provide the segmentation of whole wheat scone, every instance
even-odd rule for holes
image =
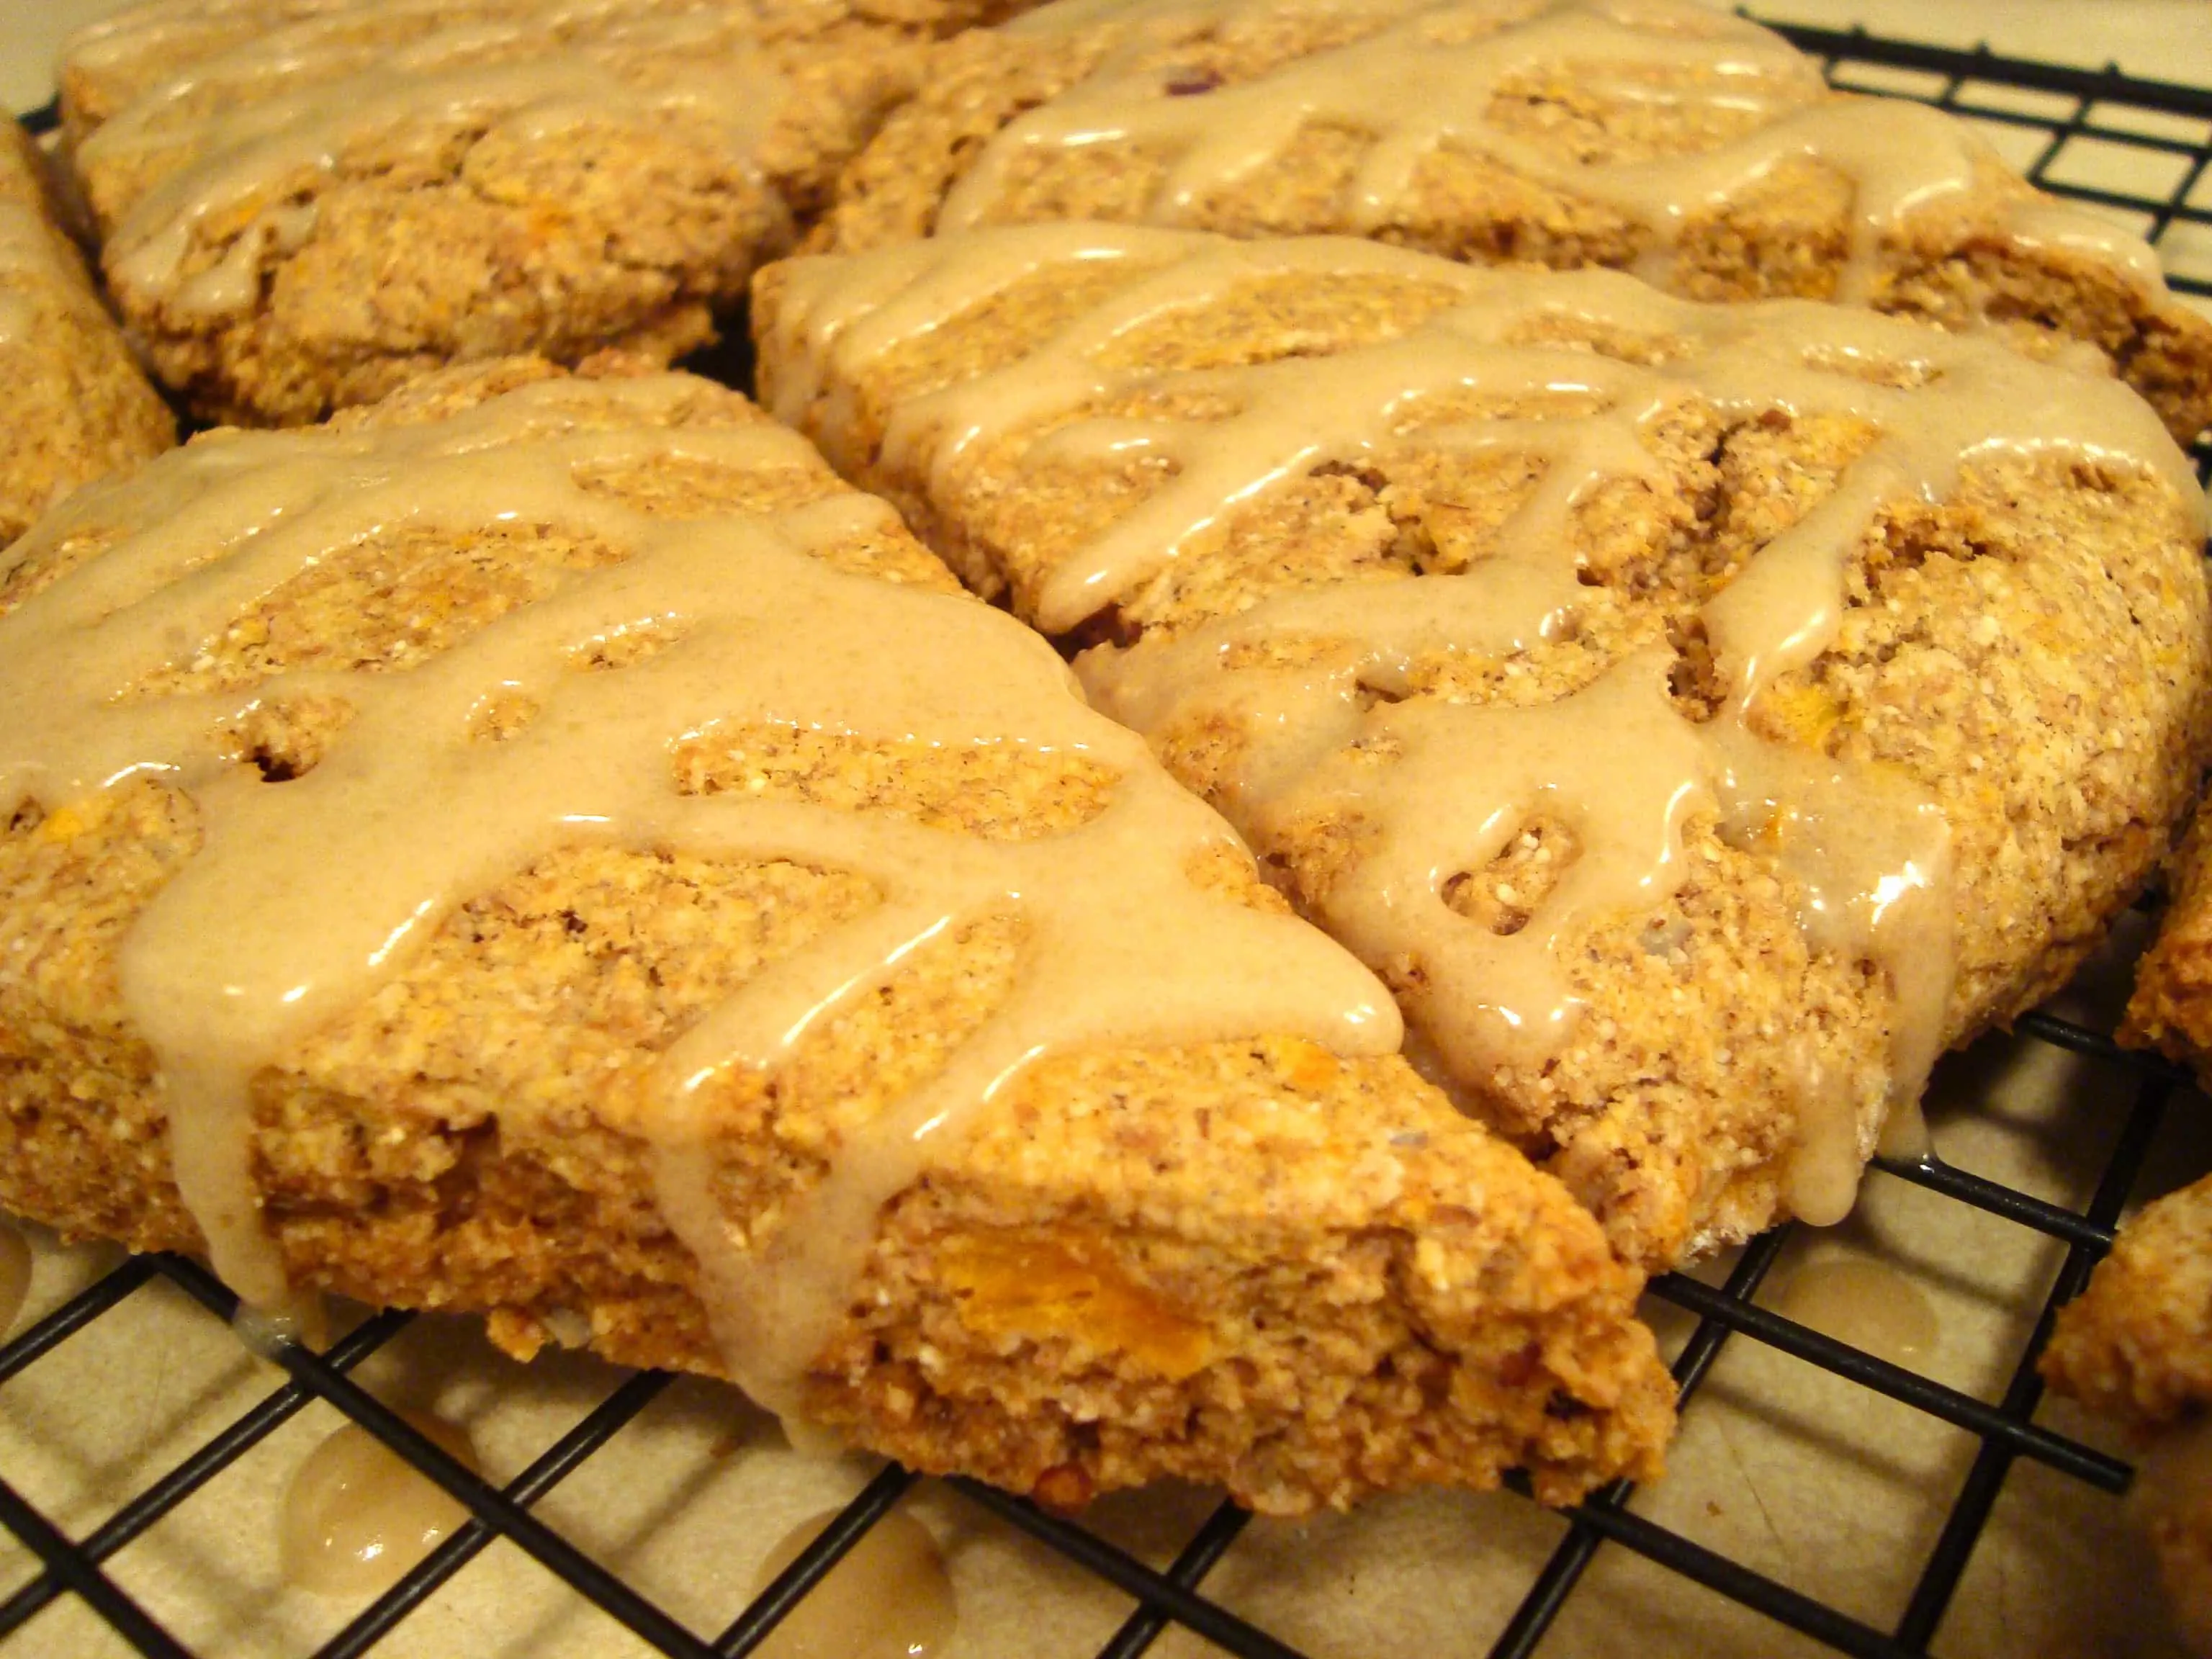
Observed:
[[[1992,341],[1801,301],[1701,307],[1608,272],[1494,272],[1346,238],[1261,242],[1135,227],[1053,224],[1000,228],[769,267],[754,289],[763,398],[976,585],[1063,641],[1098,707],[1143,731],[1168,766],[1239,825],[1272,879],[1393,985],[1426,1065],[1592,1206],[1627,1259],[1662,1265],[1792,1214],[1840,1214],[1887,1113],[1909,1114],[1935,1054],[2030,1006],[2060,983],[2166,852],[2203,752],[2209,640],[2201,495],[2154,411],[2116,380],[2030,362]]]
[[[2169,902],[2153,944],[2137,963],[2136,982],[2119,1034],[2122,1042],[2160,1049],[2172,1058],[2195,1066],[2202,1075],[2212,1076],[2212,813],[2199,812],[2174,857]]]
[[[2046,1376],[2064,1391],[2102,1413],[2148,1427],[2165,1427],[2212,1406],[2212,1176],[2150,1202],[2122,1227],[2110,1255],[2098,1266],[2085,1292],[2062,1310],[2042,1366]]]
[[[309,432],[209,434],[129,479],[86,491],[15,545],[0,574],[0,698],[13,730],[0,860],[0,1203],[71,1232],[205,1253],[252,1297],[320,1287],[380,1304],[482,1311],[510,1351],[582,1342],[617,1360],[733,1376],[768,1401],[927,1470],[962,1470],[1060,1502],[1166,1475],[1224,1483],[1258,1508],[1292,1511],[1418,1482],[1483,1486],[1522,1466],[1551,1501],[1657,1465],[1672,1398],[1626,1272],[1565,1189],[1455,1110],[1395,1054],[1400,1026],[1381,986],[1267,890],[1227,826],[1165,777],[1136,738],[1090,711],[1045,643],[969,596],[896,521],[736,393],[689,376],[513,360],[447,371]]]
[[[2212,1650],[2212,1177],[2154,1200],[2122,1227],[2112,1254],[2097,1268],[2086,1291],[2062,1310],[2041,1369],[2057,1388],[2141,1431],[2148,1448],[2136,1507],[2159,1553],[2176,1620],[2191,1643]],[[2200,809],[2172,863],[2170,900],[2154,942],[2137,963],[2136,984],[2118,1035],[2124,1042],[2153,1048],[2212,1077],[2212,816]]]
[[[918,82],[933,37],[994,11],[959,0],[155,0],[83,29],[65,47],[59,76],[69,150],[102,235],[106,282],[161,376],[204,416],[252,424],[294,424],[382,396],[410,377],[447,363],[527,350],[566,362],[612,345],[667,360],[713,337],[712,309],[737,300],[757,259],[779,251],[824,202],[833,173]]]
[[[966,35],[847,170],[810,250],[857,252],[895,240],[996,223],[1078,217],[1200,228],[1250,236],[1352,233],[1472,262],[1628,268],[1676,294],[1711,301],[1793,296],[1845,301],[1955,328],[1994,323],[2032,352],[2083,341],[2108,356],[2185,441],[2212,420],[2212,324],[2170,295],[2146,244],[2028,186],[1961,121],[1916,103],[1831,94],[1816,64],[1767,30],[1687,0],[1058,0],[1003,27]]]
[[[2121,1228],[2111,1255],[2096,1268],[2087,1291],[2061,1310],[2053,1338],[2040,1363],[2045,1376],[2063,1392],[2143,1431],[2149,1449],[2138,1484],[2137,1505],[2160,1559],[2176,1619],[2194,1644],[2212,1649],[2212,1176],[2151,1202]]]
[[[19,125],[10,120],[0,142],[0,380],[8,390],[0,409],[0,547],[13,540],[55,502],[86,481],[156,454],[176,441],[173,419],[140,369],[121,333],[94,295],[82,258],[55,216],[42,158]]]

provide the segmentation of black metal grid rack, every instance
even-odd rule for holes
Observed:
[[[1674,1368],[1686,1413],[1723,1345],[1738,1335],[1766,1345],[1969,1431],[1981,1443],[1894,1629],[1875,1629],[1630,1510],[1626,1485],[1609,1486],[1567,1515],[1569,1528],[1489,1650],[1493,1659],[1519,1659],[1537,1650],[1600,1549],[1625,1548],[1843,1653],[1873,1659],[1925,1656],[2014,1462],[2025,1456],[2114,1495],[2129,1485],[2129,1466],[2033,1421],[2043,1389],[2034,1369],[2058,1306],[2078,1292],[2105,1250],[2168,1103],[2190,1080],[2164,1061],[2117,1048],[2107,1035],[2047,1012],[2019,1022],[2026,1036],[2127,1068],[2136,1097],[2085,1210],[2067,1209],[1939,1161],[1878,1161],[1875,1179],[1909,1182],[2045,1236],[2065,1246],[2063,1264],[2002,1396],[1992,1402],[1945,1387],[1754,1304],[1753,1298],[1791,1230],[1780,1228],[1752,1243],[1721,1286],[1669,1274],[1652,1289],[1698,1322]],[[534,1516],[532,1505],[619,1433],[672,1380],[655,1372],[633,1376],[504,1487],[486,1484],[349,1378],[353,1370],[408,1324],[404,1313],[373,1316],[322,1354],[285,1344],[275,1354],[289,1379],[80,1539],[65,1536],[0,1477],[0,1521],[43,1563],[45,1571],[0,1603],[0,1644],[63,1595],[80,1595],[137,1651],[154,1659],[191,1657],[100,1565],[314,1400],[325,1401],[459,1499],[474,1517],[318,1650],[315,1659],[351,1659],[368,1651],[495,1538],[506,1538],[668,1659],[732,1659],[752,1650],[915,1480],[896,1465],[881,1471],[792,1565],[717,1634],[699,1635]],[[1792,42],[1822,59],[1832,80],[2029,131],[2044,142],[2027,176],[2052,191],[2136,215],[2154,243],[2179,223],[2212,232],[2212,137],[2160,137],[2144,112],[2212,123],[2212,89],[1954,49],[1779,23]],[[1202,1594],[1203,1581],[1245,1525],[1245,1513],[1224,1502],[1160,1572],[1074,1522],[976,1483],[955,1479],[950,1487],[1123,1592],[1137,1605],[1097,1659],[1135,1659],[1174,1621],[1241,1659],[1302,1659],[1294,1650]],[[133,1258],[0,1349],[2,1384],[161,1277],[226,1322],[236,1301],[203,1267],[180,1257]],[[2163,198],[2067,182],[2054,167],[2081,139],[2160,153],[2179,176]],[[1990,89],[2050,94],[2062,113],[2025,113]],[[2212,257],[2201,270],[2169,273],[2177,291],[2212,296]],[[1866,70],[1914,72],[1932,88],[1915,93],[1861,79]],[[2199,474],[2212,474],[2212,447],[2198,447]],[[27,119],[34,128],[52,124],[51,108]]]

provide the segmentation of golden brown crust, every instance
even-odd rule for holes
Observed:
[[[441,364],[529,351],[570,364],[598,348],[619,345],[665,362],[714,338],[713,311],[737,301],[754,262],[821,209],[836,169],[918,83],[932,37],[979,15],[967,4],[732,0],[718,9],[549,16],[545,0],[479,0],[460,6],[267,0],[208,8],[158,0],[81,32],[66,51],[61,77],[69,149],[104,239],[109,284],[161,377],[204,418],[246,424],[296,424],[377,398]]]
[[[1669,1384],[1632,1307],[1637,1284],[1565,1192],[1452,1108],[1396,1057],[1346,1060],[1302,1038],[1058,1053],[1027,1071],[962,1145],[890,1203],[845,1322],[806,1381],[809,1409],[879,1451],[1063,1497],[1174,1475],[1224,1483],[1256,1506],[1291,1512],[1422,1481],[1484,1486],[1518,1466],[1555,1502],[1619,1474],[1652,1474],[1671,1419]],[[482,1312],[510,1351],[581,1342],[618,1361],[727,1374],[702,1303],[700,1270],[660,1212],[640,1115],[658,1059],[711,1007],[882,899],[867,877],[803,861],[585,843],[556,849],[469,896],[374,995],[284,1053],[252,1084],[251,1167],[264,1221],[295,1281],[386,1304]],[[132,923],[200,847],[201,813],[186,792],[143,779],[50,812],[26,805],[1,835],[0,1202],[66,1231],[189,1251],[206,1243],[177,1195],[153,1053],[124,1017],[118,956]],[[715,1195],[732,1225],[769,1236],[848,1146],[992,1015],[1020,975],[1024,933],[1001,918],[979,922],[914,951],[884,989],[820,1025],[774,1074],[736,1069],[705,1096],[715,1125]],[[591,544],[551,525],[538,532],[392,539],[263,599],[182,671],[194,685],[252,684],[276,672],[408,673],[528,604],[540,573],[597,568]],[[1097,815],[1114,775],[1082,754],[956,750],[726,722],[686,736],[667,758],[678,789],[897,816],[943,833],[1018,842],[1064,833]],[[350,433],[438,419],[520,389],[565,431],[637,416],[538,363],[451,369],[341,422]],[[753,477],[606,476],[626,505],[659,517],[763,510],[843,488],[818,462]],[[0,611],[126,538],[149,499],[122,487],[78,507],[83,527],[0,569]],[[234,752],[284,788],[345,741],[342,713],[295,697],[234,738]],[[951,576],[902,532],[884,528],[817,553],[851,569],[951,591]],[[1282,908],[1226,842],[1187,873],[1211,903]],[[702,382],[658,404],[672,424],[752,424],[765,418],[734,394]],[[613,637],[586,671],[638,662],[654,642]],[[495,710],[475,735],[501,743],[531,714]]]
[[[2122,1226],[2112,1252],[2097,1267],[2086,1291],[2061,1310],[2051,1341],[2039,1363],[2044,1376],[2058,1389],[2138,1430],[2147,1448],[2131,1503],[2158,1555],[2178,1627],[2192,1644],[2212,1643],[2212,1176],[2154,1200]]]
[[[2170,1057],[2203,1068],[2212,1054],[2212,816],[2199,811],[2173,860],[2170,900],[2155,940],[2138,963],[2136,984],[2120,1034],[2123,1041],[2160,1049]]]
[[[174,443],[174,419],[145,379],[123,337],[94,296],[81,255],[64,229],[46,185],[45,160],[12,121],[0,142],[0,382],[8,387],[4,417],[0,417],[0,547],[13,540],[54,502],[90,480],[150,457]]]
[[[2191,1411],[2212,1407],[2212,1176],[2154,1200],[2123,1226],[2111,1254],[2097,1268],[2086,1291],[2063,1309],[2041,1368],[2054,1384],[2100,1412],[2145,1426],[2172,1425]]]
[[[1407,1098],[1401,1061],[1340,1064],[1312,1045],[1270,1043],[1055,1066],[977,1139],[970,1168],[902,1201],[870,1267],[872,1308],[830,1358],[826,1408],[834,1419],[883,1422],[905,1462],[941,1470],[984,1454],[1002,1483],[1029,1488],[1053,1468],[1080,1468],[1100,1489],[1156,1474],[1227,1481],[1243,1501],[1274,1513],[1412,1484],[1462,1483],[1465,1470],[1526,1463],[1547,1502],[1574,1493],[1588,1463],[1638,1460],[1666,1389],[1638,1360],[1644,1334],[1604,1312],[1612,1263],[1584,1248],[1563,1224],[1564,1194],[1522,1179],[1507,1148],[1472,1136],[1439,1097]],[[943,1364],[976,1324],[999,1338],[995,1352]],[[1206,1106],[1194,1116],[1177,1106],[1195,1081]],[[1128,1425],[1173,1423],[1164,1445]]]

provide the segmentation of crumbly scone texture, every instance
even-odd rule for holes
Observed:
[[[1780,677],[1750,711],[1755,732],[1808,751],[1903,774],[1935,796],[1948,819],[1960,881],[1955,987],[1943,1037],[1960,1043],[2056,990],[2169,850],[2204,747],[2209,611],[2196,508],[2157,477],[2043,455],[1970,461],[1948,500],[1887,502],[1849,558],[1839,635],[1813,663]],[[1658,909],[1595,921],[1558,951],[1584,1011],[1561,1052],[1461,1082],[1463,1103],[1511,1136],[1596,1212],[1624,1257],[1652,1268],[1761,1230],[1780,1209],[1807,1066],[1838,1083],[1869,1126],[1881,1120],[1893,988],[1874,964],[1806,945],[1803,886],[1762,838],[1725,835],[1709,816],[1686,826],[1684,885]],[[817,390],[799,422],[850,478],[888,499],[964,579],[1028,613],[1050,574],[1159,488],[1170,465],[1054,449],[1043,427],[932,459],[913,432],[886,444],[886,428],[934,392],[1006,367],[1161,264],[1139,257],[1042,268],[875,356],[799,362],[805,335],[781,326],[794,264],[764,270],[754,289],[763,401],[796,380]],[[1648,471],[1595,488],[1569,521],[1584,599],[1572,634],[1498,657],[1440,650],[1413,659],[1388,700],[1528,706],[1562,698],[1640,649],[1673,652],[1677,706],[1695,720],[1716,708],[1710,648],[1696,612],[1764,545],[1826,500],[1875,434],[1862,420],[1770,410],[1729,416],[1691,398],[1642,426]],[[1540,458],[1422,437],[1468,416],[1571,422],[1592,405],[1565,392],[1513,406],[1437,397],[1356,465],[1329,461],[1224,513],[1209,543],[1118,598],[1064,645],[1168,638],[1292,591],[1463,572],[1498,550],[1497,532],[1541,481]],[[1195,394],[1183,371],[1316,358],[1405,332],[1453,301],[1450,291],[1398,277],[1328,282],[1254,277],[1154,314],[1101,351],[1158,379],[1051,420],[1206,421],[1265,391]],[[1170,770],[1246,830],[1268,876],[1304,908],[1319,908],[1364,833],[1355,818],[1252,824],[1231,790],[1247,729],[1201,714],[1146,732]],[[1572,851],[1536,822],[1486,870],[1462,872],[1445,890],[1470,923],[1510,934],[1541,900]],[[1249,650],[1255,671],[1297,667],[1302,641],[1290,637]],[[1421,965],[1370,961],[1402,994]],[[1598,337],[1587,349],[1632,356],[1660,344]],[[1392,757],[1367,744],[1348,763],[1385,771]],[[1851,364],[1847,373],[1905,374],[1902,365]]]
[[[2202,1073],[2212,1059],[2212,814],[2198,812],[2173,860],[2169,902],[2154,941],[2138,963],[2136,982],[2119,1035],[2124,1042],[2158,1048],[2173,1059],[2196,1066]]]
[[[2212,1176],[2153,1200],[2122,1227],[2110,1255],[2096,1268],[2087,1289],[2063,1310],[2041,1366],[2051,1382],[2101,1413],[2146,1426],[2171,1425],[2190,1412],[2212,1408]]]
[[[1424,1481],[1483,1486],[1520,1467],[1552,1502],[1658,1467],[1672,1389],[1632,1306],[1638,1285],[1569,1194],[1392,1057],[1347,1060],[1300,1037],[1055,1053],[1024,1073],[963,1142],[888,1205],[847,1317],[807,1379],[810,1409],[860,1443],[929,1469],[966,1471],[1059,1504],[1167,1475],[1224,1483],[1254,1506],[1290,1513]],[[481,1312],[509,1352],[583,1343],[620,1362],[721,1373],[690,1257],[660,1214],[636,1114],[659,1057],[702,1016],[764,971],[882,901],[869,878],[807,861],[590,844],[558,848],[468,896],[380,989],[253,1079],[252,1158],[264,1219],[295,1282],[383,1304]],[[67,1231],[189,1251],[204,1244],[175,1188],[151,1050],[125,1019],[117,953],[133,921],[201,844],[201,811],[182,790],[141,780],[70,805],[23,805],[0,834],[0,1202]],[[712,1085],[714,1194],[733,1227],[764,1237],[840,1154],[998,1008],[1024,971],[1020,924],[984,920],[915,951],[883,988],[814,1030],[773,1076],[738,1068]],[[405,672],[607,554],[575,533],[545,526],[398,536],[343,555],[265,597],[172,673],[193,686],[251,686],[273,672]],[[1083,754],[871,740],[830,731],[737,723],[690,733],[669,750],[677,791],[890,814],[986,842],[1062,834],[1103,810],[1116,774]],[[606,467],[586,486],[658,519],[779,512],[848,489],[816,461],[782,468]],[[572,380],[539,361],[452,369],[335,422],[349,432],[434,421],[520,388],[564,385],[563,422],[615,421],[594,388],[640,366],[610,359]],[[234,734],[238,761],[281,787],[345,741],[343,701],[301,696]],[[74,530],[0,570],[0,606],[11,607],[129,535],[134,504],[127,485],[81,504]],[[957,593],[951,574],[905,532],[886,526],[820,552],[849,571]],[[1224,842],[1188,872],[1210,902],[1281,910],[1247,858]],[[764,422],[744,398],[703,381],[666,418],[684,427]],[[501,744],[532,718],[527,704],[483,709],[479,740]],[[655,648],[649,631],[605,641],[605,669]]]
[[[50,507],[82,483],[160,453],[175,442],[174,418],[145,378],[124,337],[95,297],[82,257],[61,226],[46,186],[46,161],[18,125],[9,121],[8,137],[0,139],[0,372],[9,391],[0,422],[0,547],[13,540]]]
[[[1288,1],[1223,21],[1218,8],[1153,9],[1048,33],[977,30],[949,44],[918,95],[895,112],[839,179],[836,204],[804,246],[811,252],[855,252],[933,234],[947,196],[975,166],[990,138],[1027,111],[1066,94],[1112,56],[1122,74],[1157,76],[1160,100],[1199,100],[1382,31],[1417,8],[1411,4],[1347,9]],[[1977,167],[1975,185],[1914,210],[1884,242],[1861,303],[1950,328],[1995,324],[2037,354],[2069,339],[2094,345],[2156,406],[2184,443],[2212,422],[2212,323],[2159,289],[2146,288],[2094,252],[2006,234],[2007,214],[2038,194],[1992,154]],[[1528,175],[1449,138],[1422,159],[1378,224],[1365,223],[1355,187],[1378,137],[1318,119],[1218,188],[1176,196],[1172,223],[1247,236],[1356,233],[1468,262],[1646,269],[1660,229],[1617,206]],[[1711,72],[1582,64],[1570,58],[1534,66],[1498,88],[1486,121],[1517,142],[1552,147],[1561,160],[1597,165],[1720,153],[1797,105],[1717,95]],[[1796,155],[1759,169],[1680,227],[1665,282],[1686,297],[1719,301],[1790,296],[1832,300],[1854,249],[1852,181],[1827,162]],[[1102,125],[1079,145],[1033,145],[1018,158],[978,223],[1086,219],[1135,222],[1152,213],[1183,152]]]
[[[714,338],[714,312],[740,299],[750,270],[823,206],[834,173],[919,84],[933,36],[985,15],[961,3],[735,0],[702,6],[642,1],[582,12],[544,0],[471,0],[461,5],[283,0],[207,7],[163,1],[93,26],[67,48],[60,73],[70,153],[105,243],[106,281],[158,374],[204,419],[252,425],[309,423],[446,364],[526,351],[571,364],[597,348],[620,347],[668,361]],[[718,112],[694,87],[732,92]]]
[[[2100,1412],[2147,1431],[2151,1452],[2141,1478],[2146,1489],[2137,1507],[2158,1555],[2178,1625],[2192,1642],[2212,1645],[2212,1481],[2206,1480],[2212,1407],[2212,1176],[2154,1200],[2122,1226],[2111,1253],[2097,1267],[2086,1291],[2062,1310],[2039,1368],[2054,1386]]]

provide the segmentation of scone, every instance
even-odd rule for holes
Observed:
[[[2026,1008],[2059,985],[2167,850],[2202,755],[2209,650],[2202,494],[2154,410],[2117,380],[2032,362],[1996,342],[1806,301],[1700,306],[1612,272],[1498,272],[1348,238],[1242,241],[1204,233],[1080,223],[1010,227],[771,266],[755,284],[763,398],[961,571],[1070,649],[1095,704],[1143,732],[1165,763],[1240,827],[1273,880],[1393,985],[1425,1064],[1585,1200],[1628,1260],[1656,1267],[1796,1216],[1841,1215],[1886,1114],[1909,1114],[1938,1051]]]
[[[55,502],[87,481],[155,455],[175,442],[174,420],[142,374],[121,333],[93,292],[83,261],[55,216],[44,173],[45,162],[20,127],[11,120],[0,143],[0,382],[7,389],[0,405],[0,548],[15,538]]]
[[[1353,233],[1471,262],[1626,268],[1675,293],[1710,301],[1791,296],[1844,301],[1957,328],[1991,323],[2034,352],[2084,342],[2108,356],[2186,442],[2212,419],[2212,324],[2167,295],[2151,249],[2100,218],[2030,188],[1961,121],[1913,103],[1832,94],[1814,63],[1765,29],[1683,0],[1059,0],[1000,29],[966,36],[847,172],[813,249],[854,252],[921,235],[1009,222],[1088,218],[1209,228],[1247,236]]]
[[[1062,1501],[1166,1475],[1224,1483],[1257,1508],[1292,1511],[1418,1482],[1482,1486],[1521,1466],[1550,1501],[1658,1464],[1672,1397],[1626,1272],[1564,1188],[1455,1110],[1396,1054],[1401,1025],[1381,985],[1263,887],[1229,827],[1165,776],[1136,737],[1093,713],[1043,641],[969,596],[896,521],[736,393],[680,374],[587,379],[513,360],[452,371],[311,432],[207,434],[125,481],[88,490],[17,544],[0,577],[0,705],[9,713],[0,899],[0,1204],[70,1231],[209,1254],[230,1283],[264,1304],[302,1286],[393,1304],[484,1311],[505,1346],[584,1341],[615,1359],[732,1376],[765,1401],[927,1470],[960,1470]]]
[[[2212,1177],[2154,1200],[2122,1228],[2111,1255],[2098,1267],[2085,1293],[2062,1310],[2041,1369],[2060,1389],[2143,1431],[2149,1447],[2133,1498],[2159,1553],[2176,1617],[2193,1650],[2212,1648]]]
[[[820,208],[833,173],[918,81],[932,36],[986,13],[962,0],[155,0],[84,29],[66,46],[59,74],[70,150],[102,234],[107,283],[161,378],[206,417],[261,424],[300,423],[380,396],[428,368],[526,349],[565,361],[615,344],[665,361],[711,338],[713,308],[739,298],[752,265]]]
[[[2191,1642],[2212,1649],[2212,1177],[2154,1200],[2126,1225],[2084,1294],[2063,1310],[2042,1369],[2056,1387],[2142,1432],[2148,1448],[2136,1506],[2160,1557],[2176,1619]],[[2175,860],[2170,901],[2157,936],[2142,960],[2120,1035],[2122,1041],[2156,1049],[2212,1076],[2212,815],[2200,810]]]
[[[2212,1076],[2212,813],[2199,812],[2175,858],[2170,899],[2154,943],[2137,963],[2136,981],[2119,1035],[2122,1041],[2136,1046],[2158,1048],[2172,1059],[2194,1066],[2202,1076]]]

